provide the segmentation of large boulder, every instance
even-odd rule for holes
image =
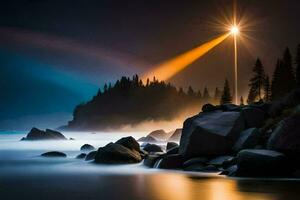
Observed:
[[[169,139],[169,141],[178,142],[180,140],[182,132],[182,129],[176,129]]]
[[[233,151],[236,152],[238,152],[242,150],[243,149],[251,149],[258,145],[260,138],[260,133],[258,129],[256,128],[249,128],[251,129],[247,129],[242,132],[241,132],[240,136],[233,147]]]
[[[166,149],[167,151],[171,149],[172,148],[180,146],[176,143],[174,142],[168,142],[166,146]]]
[[[37,140],[67,140],[67,138],[62,134],[60,132],[48,129],[45,130],[45,131],[38,129],[34,127],[34,129],[33,127],[29,133],[28,133],[26,137],[22,138],[22,140],[34,141]]]
[[[240,113],[241,112],[232,112],[212,111],[214,112],[201,113],[197,115],[186,120],[184,123],[180,144],[179,153],[183,155],[185,158],[189,158],[203,156],[213,156],[230,154],[233,145],[240,133],[244,128],[244,120]]]
[[[169,134],[164,131],[163,129],[160,129],[158,130],[153,131],[147,135],[150,136],[154,138],[159,141],[164,141],[168,139],[169,135]]]
[[[159,154],[151,154],[147,155],[143,162],[144,165],[148,167],[153,168],[155,164],[155,163],[163,156]]]
[[[295,154],[299,154],[300,152],[300,136],[299,132],[300,128],[300,114],[295,114],[281,121],[277,126],[271,135],[268,141],[267,145],[268,149],[275,150],[286,153]]]
[[[46,157],[67,157],[67,155],[65,153],[56,151],[50,151],[52,152],[48,152],[41,154],[41,156]]]
[[[97,151],[92,151],[88,153],[85,158],[85,161],[89,161],[94,160],[97,153]]]
[[[259,127],[261,127],[266,119],[267,117],[267,113],[263,111],[263,110],[256,107],[250,107],[250,106],[242,109],[241,113],[243,116],[245,120],[245,124],[246,128]]]
[[[95,161],[96,163],[107,164],[122,164],[137,163],[141,161],[142,159],[140,154],[138,151],[132,150],[119,144],[115,143],[110,143],[105,146],[100,148],[99,148],[95,156]]]
[[[149,136],[142,137],[137,140],[140,142],[152,142],[150,143],[158,142],[158,140],[153,137],[148,135]]]
[[[85,145],[81,146],[80,150],[83,151],[91,151],[95,150],[95,147],[89,144],[83,144]]]
[[[284,154],[275,151],[267,150],[261,150],[247,149],[239,152],[237,156],[237,167],[236,176],[249,177],[267,177],[280,176],[285,175],[289,173],[288,169],[289,165]]]
[[[178,169],[182,168],[183,164],[183,159],[182,155],[178,154],[174,154],[170,155],[167,155],[157,161],[154,167],[154,168],[167,169]]]
[[[159,146],[155,144],[148,144],[150,143],[146,144],[144,148],[143,149],[143,150],[149,152],[147,153],[159,152],[163,152],[163,149]]]
[[[123,146],[128,148],[128,149],[137,151],[138,153],[140,150],[140,146],[138,142],[131,136],[127,137],[124,137],[115,142],[115,143]]]
[[[86,158],[87,153],[86,155],[86,153],[81,153],[75,157],[77,158],[75,159],[82,159]]]

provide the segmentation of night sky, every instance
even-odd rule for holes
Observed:
[[[56,127],[65,123],[70,118],[74,106],[89,99],[106,82],[113,82],[122,75],[131,76],[136,73],[140,74],[147,71],[154,65],[193,48],[225,32],[216,21],[225,21],[224,16],[230,17],[232,12],[232,1],[226,0],[202,0],[192,1],[160,0],[143,1],[123,0],[116,1],[84,0],[2,0],[0,7],[0,85],[1,89],[0,104],[0,129],[27,129],[32,126],[47,127]],[[240,91],[246,98],[247,86],[252,66],[256,58],[260,57],[270,76],[275,66],[276,60],[287,46],[295,53],[296,46],[300,41],[300,0],[239,0],[238,5],[239,18],[245,20],[249,26],[241,31],[250,38],[243,40],[239,39],[239,83]],[[207,85],[213,94],[214,87],[222,87],[225,77],[229,78],[232,85],[233,63],[233,42],[231,37],[202,58],[169,80],[174,84],[186,88],[190,85],[197,89],[202,89]]]

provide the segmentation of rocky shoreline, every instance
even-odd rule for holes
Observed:
[[[300,178],[300,101],[300,90],[295,90],[279,102],[267,103],[258,103],[250,105],[243,105],[239,106],[231,104],[227,104],[216,106],[209,104],[204,105],[200,113],[186,120],[183,124],[183,128],[173,132],[167,133],[162,130],[155,131],[137,141],[132,137],[124,137],[114,143],[110,143],[95,150],[93,146],[86,144],[82,146],[81,151],[83,151],[77,158],[101,164],[126,164],[143,162],[145,166],[152,168],[165,169],[171,169],[201,172],[218,172],[223,175],[242,177],[287,177]],[[40,134],[37,134],[37,129],[33,129],[26,138],[33,140],[33,135],[37,135],[40,140]],[[64,156],[56,152],[50,153],[46,156]],[[180,138],[179,144],[174,142],[174,138]],[[166,148],[161,146],[162,142],[167,142]],[[62,138],[60,134],[58,138]]]

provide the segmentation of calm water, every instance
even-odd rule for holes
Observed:
[[[165,171],[145,168],[141,164],[112,166],[98,165],[73,158],[79,154],[79,147],[85,143],[89,143],[97,146],[102,146],[111,141],[114,141],[125,135],[133,135],[138,138],[146,133],[101,133],[97,134],[83,133],[63,133],[69,137],[74,137],[76,141],[44,142],[18,142],[24,133],[20,132],[13,134],[1,132],[0,135],[0,199],[35,199],[39,200],[46,199],[70,199],[74,200],[97,199],[118,199],[133,200],[137,199],[148,200],[187,200],[191,199],[208,200],[286,200],[300,199],[300,182],[293,180],[289,180],[279,179],[275,180],[243,179],[231,179],[213,174],[185,173],[177,171]],[[67,153],[68,158],[42,158],[37,155],[49,150],[60,150]]]

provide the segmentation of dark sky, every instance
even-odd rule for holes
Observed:
[[[0,7],[0,85],[1,89],[0,104],[0,129],[27,128],[33,125],[54,127],[64,123],[69,119],[75,105],[87,100],[106,82],[113,82],[122,75],[130,76],[136,73],[140,74],[148,70],[154,65],[193,48],[223,33],[216,21],[225,21],[224,16],[231,17],[232,9],[232,0],[203,0],[191,1],[161,0],[141,1],[127,0],[107,0],[103,1],[97,0],[2,0]],[[241,32],[248,37],[239,40],[239,85],[241,94],[246,95],[247,85],[253,63],[257,57],[261,58],[270,76],[273,71],[276,60],[288,45],[294,54],[296,47],[300,41],[300,2],[296,0],[239,0],[238,5],[239,18],[244,20],[247,27]],[[190,85],[197,89],[202,89],[207,85],[212,92],[216,86],[221,87],[225,77],[229,78],[232,84],[233,64],[233,52],[232,37],[228,39],[183,71],[172,78],[170,82],[185,88]]]

